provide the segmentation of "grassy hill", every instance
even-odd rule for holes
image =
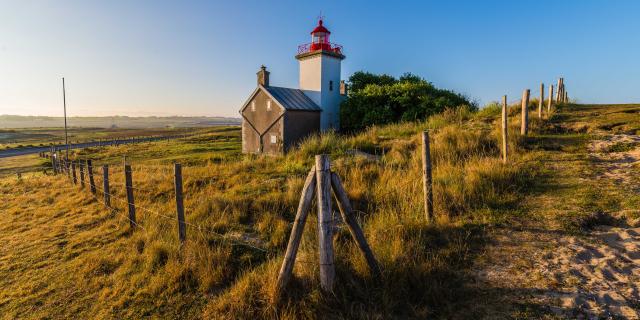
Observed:
[[[507,165],[500,161],[498,107],[489,107],[473,113],[463,108],[448,110],[423,122],[374,127],[354,136],[341,136],[331,133],[307,139],[297,150],[283,156],[241,155],[238,129],[220,131],[178,141],[83,150],[76,157],[93,159],[95,167],[110,163],[113,210],[106,209],[100,200],[62,176],[25,175],[20,181],[14,177],[0,178],[0,241],[0,313],[6,318],[286,318],[480,318],[485,317],[544,318],[563,317],[574,311],[547,308],[560,302],[539,299],[533,290],[561,286],[536,273],[531,258],[549,248],[539,242],[555,237],[587,236],[591,226],[606,223],[606,216],[615,216],[616,221],[631,221],[637,217],[638,194],[623,195],[615,184],[598,183],[607,198],[586,190],[595,186],[585,178],[591,168],[587,145],[606,131],[638,134],[637,106],[600,106],[566,105],[545,119],[530,113],[532,135],[523,139],[519,134],[519,107],[510,108],[509,144],[512,155]],[[330,153],[333,170],[341,176],[368,241],[382,267],[382,277],[374,280],[345,227],[338,223],[335,238],[337,285],[333,295],[319,290],[315,209],[310,214],[291,284],[279,302],[274,301],[275,280],[283,257],[302,184],[315,154]],[[431,129],[436,222],[424,222],[419,132]],[[177,237],[172,168],[174,160],[183,164],[188,241],[180,247]],[[132,165],[139,227],[128,228],[121,156],[126,155]],[[581,284],[565,281],[562,288],[576,289]],[[621,200],[615,209],[623,214],[609,215],[616,199]],[[102,185],[98,169],[97,186]]]

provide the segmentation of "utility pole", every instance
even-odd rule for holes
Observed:
[[[66,101],[65,84],[64,77],[62,78],[63,94],[63,98],[64,118],[64,124],[65,134],[66,154],[66,159],[69,159],[69,146],[68,142],[67,125],[66,105]]]

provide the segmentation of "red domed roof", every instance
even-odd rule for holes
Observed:
[[[318,26],[310,33],[312,34],[317,33],[321,33],[321,32],[325,33],[330,34],[331,32],[323,26],[323,21],[321,18],[318,22]]]

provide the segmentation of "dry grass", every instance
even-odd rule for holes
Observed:
[[[518,114],[512,116],[510,144],[514,153],[510,165],[500,163],[495,114],[487,111],[476,113],[459,107],[422,122],[373,127],[360,134],[346,137],[331,133],[310,138],[296,150],[285,156],[240,156],[237,130],[221,138],[219,133],[174,143],[89,150],[97,168],[102,163],[111,163],[111,191],[116,209],[112,213],[86,192],[80,192],[63,177],[34,175],[17,182],[15,178],[0,179],[1,204],[0,231],[2,263],[0,267],[0,314],[7,318],[136,318],[149,317],[172,318],[399,318],[449,317],[471,292],[465,287],[466,270],[483,243],[483,226],[503,222],[517,212],[518,202],[538,172],[516,133]],[[381,279],[372,279],[347,230],[340,226],[335,239],[338,284],[333,295],[319,292],[314,212],[306,228],[293,280],[280,304],[272,303],[275,278],[283,255],[305,173],[317,153],[330,153],[335,170],[342,178],[367,237],[384,271]],[[432,129],[436,223],[428,224],[423,218],[419,131]],[[182,161],[187,221],[200,228],[189,226],[186,245],[179,247],[174,216],[172,161]],[[130,232],[125,216],[124,189],[122,169],[115,165],[124,153],[132,160],[139,228]],[[351,148],[379,155],[379,161],[350,153]],[[95,182],[101,187],[100,169]]]

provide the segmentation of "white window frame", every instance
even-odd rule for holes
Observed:
[[[272,109],[271,104],[272,106],[271,101],[272,100],[267,100],[267,111],[271,111]]]
[[[256,111],[256,107],[255,100],[251,102],[251,111],[254,112]]]
[[[278,142],[278,138],[276,134],[271,134],[270,137],[270,143],[273,144],[277,144]]]

